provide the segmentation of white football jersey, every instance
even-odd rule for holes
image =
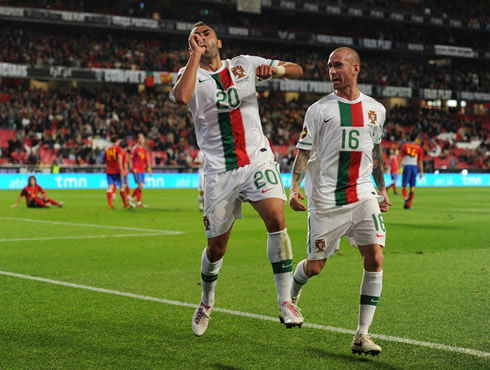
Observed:
[[[309,210],[323,211],[338,206],[342,206],[366,199],[375,197],[376,193],[371,177],[373,164],[372,155],[374,144],[381,143],[386,112],[384,106],[370,97],[361,93],[358,99],[351,101],[338,97],[334,92],[310,106],[306,112],[303,129],[297,148],[305,150],[311,150],[312,154],[308,162],[305,180],[305,192],[308,197],[308,206]]]
[[[266,64],[277,66],[279,61],[265,59],[260,57],[242,55],[231,59],[222,60],[222,67],[214,72],[207,71],[201,68],[198,69],[195,88],[189,104],[189,108],[193,116],[198,146],[205,156],[204,172],[209,173],[214,173],[227,171],[253,163],[257,164],[274,157],[267,139],[263,134],[259,112],[256,89],[257,80],[256,75],[256,69],[259,65]],[[179,70],[178,75],[184,74],[185,66]]]

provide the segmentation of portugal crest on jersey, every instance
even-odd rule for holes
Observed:
[[[377,120],[377,115],[376,111],[368,111],[368,115],[369,121],[371,124],[375,125]]]
[[[231,68],[232,73],[239,79],[246,76],[246,74],[244,68],[240,65],[234,66],[236,67]]]

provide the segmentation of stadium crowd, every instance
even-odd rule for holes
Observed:
[[[12,88],[0,87],[0,129],[16,130],[4,147],[2,156],[12,163],[49,164],[54,161],[60,164],[100,164],[104,141],[112,135],[116,135],[134,144],[137,132],[144,132],[149,139],[148,143],[157,165],[174,165],[190,167],[197,151],[191,115],[186,108],[171,104],[166,93],[149,93],[145,95],[117,90],[102,90],[96,94],[82,90],[59,89],[46,91],[38,89]],[[490,168],[489,158],[490,146],[489,134],[480,121],[470,119],[466,116],[455,115],[436,109],[424,109],[416,107],[395,107],[388,112],[385,127],[385,146],[396,147],[408,139],[410,131],[414,129],[420,132],[419,138],[426,154],[445,159],[456,156],[456,163],[462,163],[475,168]],[[290,168],[294,159],[294,148],[301,130],[304,114],[311,102],[303,98],[285,103],[283,96],[272,94],[268,97],[260,97],[260,110],[264,132],[270,141],[284,170]],[[456,143],[464,143],[465,149],[457,148]]]
[[[77,37],[44,33],[26,28],[14,28],[6,27],[0,36],[0,61],[24,64],[41,67],[58,65],[85,68],[111,68],[162,71],[175,72],[187,62],[187,52],[175,43],[156,39],[142,39],[119,36],[115,33],[107,32],[96,37],[81,33]],[[450,89],[460,91],[490,91],[490,71],[486,68],[480,68],[474,64],[447,64],[443,65],[415,62],[405,58],[391,58],[365,57],[361,71],[360,81],[382,86],[400,86],[416,88]],[[240,54],[262,55],[272,58],[288,60],[302,65],[304,69],[304,79],[313,80],[328,80],[328,70],[325,63],[329,55],[319,52],[312,52],[284,50],[276,48],[272,51],[251,46],[244,45],[239,49],[225,47],[222,54],[225,58]]]
[[[477,0],[468,0],[464,2],[449,2],[445,0],[433,0],[429,2],[417,1],[368,0],[309,0],[306,2],[323,5],[346,6],[367,9],[375,9],[380,11],[401,12],[412,14],[433,16],[468,21],[473,24],[477,23],[484,24],[488,23],[488,13],[484,2]],[[183,19],[188,15],[188,9],[183,6],[182,2],[175,0],[154,4],[148,3],[141,8],[141,1],[126,1],[126,6],[115,7],[110,3],[106,3],[95,0],[78,1],[74,0],[53,0],[49,1],[43,0],[4,0],[0,5],[11,6],[18,6],[38,8],[47,8],[59,10],[78,11],[117,15],[160,19],[164,13],[168,18]],[[222,20],[218,16],[216,20]],[[174,6],[176,3],[181,6]]]
[[[54,153],[59,164],[101,164],[101,152],[104,147],[97,144],[97,140],[106,140],[115,135],[134,144],[137,132],[144,132],[150,140],[151,150],[166,153],[156,160],[161,165],[186,165],[190,160],[188,150],[196,148],[191,118],[185,107],[176,107],[172,105],[165,94],[159,95],[151,94],[144,96],[137,94],[128,94],[122,91],[104,90],[95,95],[86,91],[68,90],[61,89],[45,91],[41,89],[2,88],[0,95],[0,128],[16,130],[16,134],[8,141],[4,156],[14,162],[25,162],[33,164],[52,161]]]

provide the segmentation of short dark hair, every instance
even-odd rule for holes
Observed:
[[[114,143],[118,141],[119,139],[116,135],[112,135],[114,136],[111,136],[111,142]]]
[[[193,25],[193,29],[194,28],[201,26],[208,25],[203,21],[198,21]]]
[[[194,24],[192,29],[193,29],[200,26],[206,26],[213,30],[213,31],[215,34],[218,39],[218,37],[216,31],[214,28],[205,22],[201,20],[202,21],[198,21]]]
[[[415,131],[411,133],[410,136],[410,141],[414,142],[417,138],[418,134],[418,132],[415,132]]]
[[[123,139],[120,143],[120,147],[122,148],[126,148],[128,145],[128,143],[124,140]]]

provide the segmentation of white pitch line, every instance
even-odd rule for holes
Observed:
[[[168,235],[165,231],[160,233],[138,234],[129,234],[95,235],[71,236],[47,237],[25,238],[0,239],[0,243],[3,242],[11,242],[34,241],[57,240],[84,239],[112,238],[134,237],[157,236],[161,236]]]
[[[70,287],[103,293],[155,302],[168,304],[183,307],[195,308],[196,304],[189,303],[159,298],[114,290],[94,287],[55,280],[39,277],[9,272],[0,270],[0,275],[2,275],[30,280]],[[406,338],[376,334],[371,334],[372,337],[378,338],[387,341],[437,349],[470,355],[478,357],[486,358],[490,357],[490,352],[486,352],[467,348],[450,346],[436,343],[414,340]],[[269,316],[239,311],[220,308],[213,308],[213,311],[244,317],[268,321],[278,322],[278,318]],[[303,323],[304,327],[352,335],[356,333],[352,330],[341,328],[310,323]]]
[[[152,229],[132,227],[105,225],[91,224],[77,223],[57,221],[44,220],[34,219],[21,218],[9,217],[0,217],[1,220],[20,221],[30,222],[37,223],[45,223],[58,225],[79,226],[98,228],[113,229],[124,230],[141,231],[150,232],[165,233],[168,235],[179,235],[184,234],[184,232],[178,231],[166,230]]]

